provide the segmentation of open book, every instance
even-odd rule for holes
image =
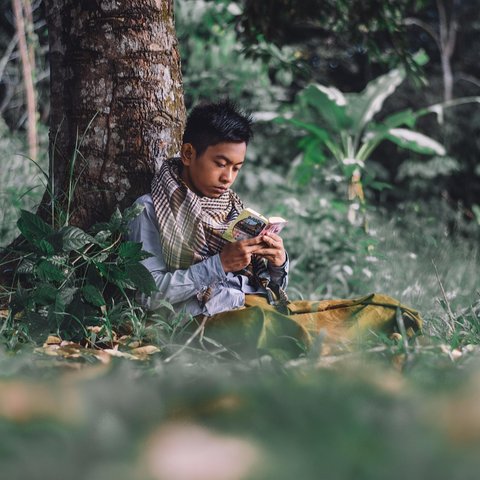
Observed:
[[[231,242],[252,238],[268,231],[275,233],[279,233],[288,221],[280,217],[273,217],[267,218],[254,210],[249,208],[246,208],[231,222],[222,237]]]

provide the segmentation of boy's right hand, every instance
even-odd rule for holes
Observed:
[[[253,254],[264,246],[261,235],[250,239],[225,244],[220,254],[220,259],[225,273],[230,272],[235,272],[241,270],[250,264],[252,255]]]

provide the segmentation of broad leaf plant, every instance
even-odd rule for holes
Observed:
[[[401,147],[421,154],[443,156],[447,152],[442,144],[415,129],[416,122],[421,117],[434,112],[442,121],[443,109],[466,103],[480,102],[480,97],[461,98],[429,106],[415,111],[408,109],[393,113],[380,120],[375,118],[382,109],[385,101],[405,79],[407,73],[401,68],[396,68],[368,83],[365,89],[359,93],[344,93],[334,87],[317,84],[310,84],[297,95],[292,113],[277,119],[281,122],[286,122],[304,132],[299,144],[303,152],[303,159],[298,171],[300,180],[304,180],[312,175],[312,169],[332,158],[339,164],[344,175],[349,181],[349,197],[351,204],[349,219],[355,222],[355,213],[360,207],[364,210],[365,202],[362,185],[362,174],[365,170],[367,161],[380,143],[386,140],[394,143]],[[418,56],[418,61],[423,63],[425,59]]]
[[[22,210],[17,225],[24,240],[15,248],[20,262],[15,274],[14,292],[10,295],[9,317],[1,329],[12,328],[15,323],[23,324],[26,334],[34,336],[37,330],[40,338],[47,333],[55,333],[65,339],[87,339],[94,343],[101,338],[111,341],[113,328],[128,326],[134,336],[141,327],[141,313],[137,309],[132,293],[136,290],[148,296],[157,287],[150,273],[140,262],[151,255],[142,250],[141,244],[124,240],[128,222],[140,213],[142,207],[135,205],[122,213],[117,209],[108,222],[94,225],[88,232],[70,225],[54,228],[35,214]]]

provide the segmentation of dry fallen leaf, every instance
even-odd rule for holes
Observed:
[[[91,332],[97,334],[101,333],[103,327],[99,326],[87,326],[86,329]]]
[[[133,348],[131,351],[132,354],[136,356],[146,356],[154,354],[160,352],[160,350],[158,347],[151,345],[146,345],[141,347]]]
[[[111,348],[113,349],[103,349],[102,351],[114,357],[124,358],[134,360],[139,360],[139,358],[129,353],[121,351],[115,348]]]
[[[61,343],[54,343],[50,344],[46,343],[41,347],[35,349],[35,353],[42,353],[49,356],[60,357],[68,359],[91,358],[92,356],[98,358],[97,350],[86,348],[74,342],[64,341],[59,342]],[[104,360],[102,359],[99,358],[102,362]]]
[[[62,343],[62,339],[57,336],[51,335],[49,335],[43,345],[45,347],[49,345],[58,345]]]

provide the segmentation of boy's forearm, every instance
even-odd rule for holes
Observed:
[[[192,298],[198,298],[208,287],[212,287],[225,282],[226,278],[217,255],[216,255],[183,270],[177,270],[174,272],[167,272],[166,269],[155,269],[151,262],[150,268],[147,260],[144,264],[150,271],[154,279],[157,286],[157,292],[152,293],[152,299],[162,299],[172,304],[184,302]]]

